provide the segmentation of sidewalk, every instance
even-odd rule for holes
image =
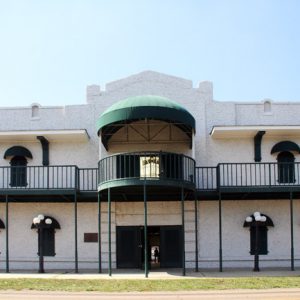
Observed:
[[[186,276],[182,276],[182,273],[180,269],[161,271],[150,271],[147,279],[179,279],[190,278],[188,279],[197,278],[220,278],[259,277],[283,276],[287,277],[292,276],[300,276],[300,270],[292,271],[285,269],[277,270],[262,270],[259,272],[253,272],[252,270],[238,269],[232,269],[224,270],[224,272],[219,272],[216,270],[209,270],[196,272],[192,271],[187,271]],[[143,270],[135,270],[130,269],[126,270],[115,270],[110,278],[105,269],[101,274],[88,270],[80,270],[80,272],[76,274],[72,271],[69,272],[56,270],[47,272],[42,274],[30,271],[23,271],[13,270],[9,273],[0,273],[0,279],[13,278],[25,278],[70,279],[146,279]]]

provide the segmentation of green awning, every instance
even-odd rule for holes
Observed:
[[[127,124],[135,121],[147,119],[166,121],[174,124],[186,132],[187,132],[190,137],[192,134],[192,130],[195,130],[195,119],[185,108],[176,102],[164,97],[151,95],[130,97],[114,104],[101,114],[97,122],[97,131],[99,135],[101,129],[102,141],[106,148],[109,139],[120,127],[114,126],[117,124]]]
[[[8,158],[6,157],[17,156],[22,156],[33,159],[32,158],[32,155],[30,151],[26,148],[21,146],[14,146],[8,149],[7,149],[4,155],[4,159]]]

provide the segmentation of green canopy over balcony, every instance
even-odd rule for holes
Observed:
[[[195,127],[195,119],[185,108],[176,102],[164,97],[151,95],[145,95],[141,96],[130,97],[114,104],[101,114],[97,122],[97,130],[99,135],[101,130],[102,142],[106,149],[109,140],[115,132],[119,130],[121,126],[135,121],[147,119],[165,121],[173,124],[183,130],[190,138]]]

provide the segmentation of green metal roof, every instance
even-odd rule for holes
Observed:
[[[97,122],[97,131],[99,135],[101,129],[101,134],[102,142],[107,150],[109,140],[116,131],[120,129],[120,126],[114,126],[117,125],[124,125],[131,122],[147,119],[158,120],[169,122],[180,128],[191,138],[193,129],[195,131],[195,119],[185,108],[176,102],[164,97],[152,95],[144,95],[140,96],[130,97],[114,104],[102,113]]]

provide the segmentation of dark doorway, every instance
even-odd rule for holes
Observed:
[[[286,151],[282,152],[280,152],[277,157],[278,165],[278,182],[281,183],[294,183],[295,181],[294,161],[295,159],[294,155],[290,152]]]
[[[27,170],[26,165],[27,167],[27,161],[25,157],[23,156],[14,156],[11,160],[10,165],[11,163],[11,174],[10,183],[11,187],[20,187],[27,186]]]
[[[142,235],[143,227],[137,226],[117,226],[116,230],[117,238],[117,243],[116,247],[117,253],[117,268],[140,268],[142,264],[142,253],[143,249],[142,240]]]
[[[162,267],[163,268],[178,268],[182,267],[182,226],[147,226],[148,250],[148,264],[150,268],[154,269]],[[117,226],[116,230],[117,238],[117,268],[144,268],[144,226]],[[158,251],[158,257],[154,258],[154,252],[156,248]]]
[[[161,226],[160,229],[160,268],[182,268],[182,240],[183,242],[182,235],[182,226]]]

